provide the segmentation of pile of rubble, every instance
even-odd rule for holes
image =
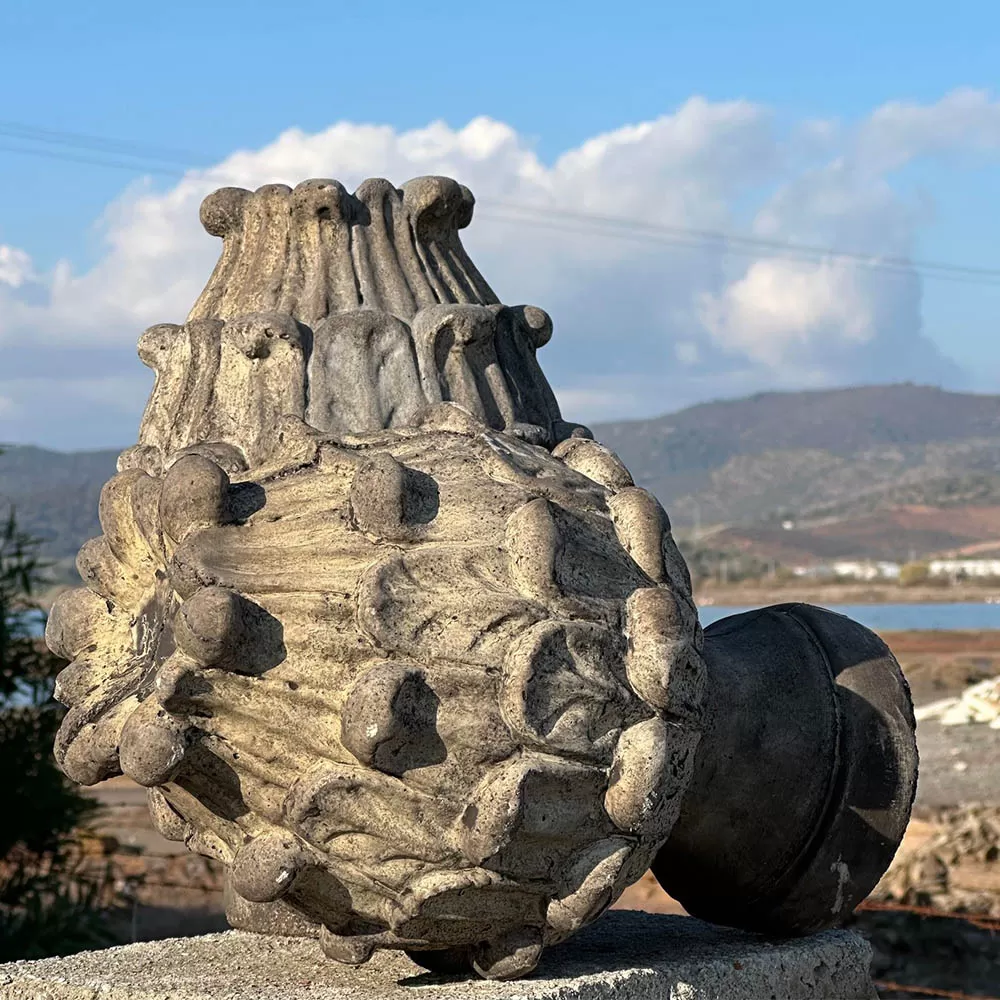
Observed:
[[[992,677],[970,686],[959,696],[939,700],[917,708],[915,714],[918,722],[935,719],[943,725],[957,725],[977,723],[987,724],[994,729],[1000,729],[1000,677]]]
[[[902,849],[872,895],[872,900],[896,902],[911,906],[931,906],[938,910],[973,914],[1000,919],[1000,806],[975,805],[956,808],[942,808],[923,815],[935,832],[912,850]]]

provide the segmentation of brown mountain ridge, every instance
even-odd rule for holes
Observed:
[[[781,560],[862,556],[906,559],[909,555],[973,546],[986,547],[1000,536],[1000,396],[949,392],[935,387],[903,384],[796,392],[767,392],[744,398],[699,404],[661,417],[593,425],[594,434],[620,455],[639,483],[657,493],[680,532],[715,530],[720,543],[757,550]],[[101,485],[113,474],[118,450],[67,453],[10,445],[0,455],[0,507],[14,502],[24,527],[45,539],[45,555],[68,566],[81,542],[98,533],[97,502]]]
[[[740,539],[778,559],[867,557],[899,559],[981,543],[1000,534],[1000,396],[948,392],[934,387],[905,384],[787,393],[763,393],[747,398],[699,405],[657,418],[595,426],[596,435],[619,453],[639,483],[655,491],[680,529],[727,526],[730,543]]]

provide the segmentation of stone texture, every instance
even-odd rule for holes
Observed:
[[[474,200],[470,191],[448,178],[424,176],[396,188],[381,178],[364,182],[353,196],[334,180],[309,180],[294,188],[270,184],[253,192],[228,187],[208,196],[201,209],[205,229],[223,239],[223,252],[214,272],[184,324],[157,324],[140,337],[139,356],[157,375],[140,430],[139,445],[123,456],[123,463],[158,472],[184,448],[208,446],[232,471],[268,461],[277,424],[287,417],[303,421],[318,431],[339,434],[411,426],[429,405],[449,401],[462,407],[474,420],[550,446],[586,429],[562,420],[556,399],[535,357],[552,335],[552,321],[540,307],[501,305],[462,247],[458,231],[471,222]]]
[[[322,960],[316,944],[300,938],[267,937],[238,932],[133,945],[57,959],[0,966],[0,1000],[400,1000],[417,995],[426,1000],[676,1000],[870,1000],[877,997],[869,976],[870,946],[850,932],[828,931],[811,937],[774,943],[740,932],[713,927],[693,919],[618,911],[547,954],[531,978],[514,983],[484,982],[425,972],[401,955],[383,952],[362,969],[352,970]]]
[[[228,866],[227,915],[240,928],[316,936],[329,958],[358,966],[380,949],[402,949],[430,968],[461,967],[503,981],[530,973],[544,953],[595,919],[659,857],[658,876],[722,922],[788,932],[817,930],[842,920],[877,881],[902,835],[915,781],[913,723],[904,681],[885,644],[847,619],[800,607],[701,633],[688,572],[662,507],[584,427],[564,421],[535,355],[553,334],[550,318],[536,306],[502,306],[463,251],[457,232],[472,220],[472,194],[448,178],[418,178],[398,190],[383,180],[366,181],[353,196],[331,180],[214,193],[202,205],[205,228],[224,239],[221,260],[185,323],[153,326],[140,338],[139,357],[157,373],[136,446],[125,451],[99,502],[103,536],[86,543],[77,560],[85,587],[60,596],[48,618],[48,645],[71,662],[58,679],[58,698],[69,707],[54,750],[65,773],[87,785],[124,772],[149,789],[150,813],[162,834]],[[773,787],[798,789],[775,801]]]
[[[608,510],[613,491],[573,470],[547,451],[479,426],[475,435],[415,427],[337,443],[305,437],[313,454],[231,479],[204,455],[185,454],[160,478],[127,469],[106,486],[101,510],[105,536],[87,549],[90,590],[62,596],[52,610],[49,641],[75,663],[60,677],[60,697],[72,706],[60,734],[56,755],[69,775],[86,783],[123,771],[150,790],[153,816],[164,835],[229,864],[233,893],[254,904],[289,903],[312,922],[330,956],[356,964],[379,946],[464,949],[483,974],[506,977],[530,969],[541,951],[594,918],[646,869],[675,821],[693,762],[703,678],[697,619],[685,579],[671,584],[664,555],[678,562],[666,519],[655,499],[628,485],[627,498],[645,498],[625,519]],[[627,553],[644,547],[641,568]]]
[[[456,231],[471,219],[472,195],[447,178],[423,178],[396,190],[382,181],[366,182],[353,197],[329,181],[215,193],[202,208],[206,227],[225,241],[220,263],[185,324],[153,326],[140,340],[140,356],[157,374],[136,447],[125,452],[100,501],[103,536],[86,544],[77,561],[87,588],[63,594],[52,609],[46,638],[71,663],[59,677],[59,698],[70,707],[56,743],[56,759],[71,778],[87,785],[123,772],[147,788],[153,819],[163,834],[229,866],[227,913],[239,927],[316,934],[329,957],[357,965],[381,947],[406,949],[432,964],[460,962],[493,979],[530,972],[543,951],[597,917],[648,865],[676,819],[694,760],[704,679],[700,632],[687,573],[662,508],[584,428],[564,422],[534,354],[551,336],[551,321],[540,308],[501,306],[463,252]]]
[[[809,933],[844,922],[882,876],[904,834],[918,781],[913,712],[903,675],[884,641],[845,616],[803,604],[785,604],[726,617],[704,630],[708,699],[703,715],[696,774],[690,782],[680,816],[654,865],[654,872],[666,891],[696,917],[773,934]]]

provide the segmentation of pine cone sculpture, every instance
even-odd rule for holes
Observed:
[[[139,356],[158,373],[137,446],[125,452],[99,503],[103,536],[85,545],[77,563],[87,587],[64,594],[52,609],[46,638],[71,663],[58,678],[58,698],[70,707],[55,752],[67,775],[86,785],[123,772],[149,789],[150,809],[160,832],[228,865],[233,920],[246,926],[319,934],[325,953],[341,962],[362,963],[378,948],[402,948],[432,968],[469,967],[486,977],[511,978],[530,972],[543,950],[592,920],[647,869],[678,817],[699,739],[705,682],[702,641],[687,571],[660,505],[586,429],[564,421],[534,355],[552,331],[541,309],[502,306],[462,250],[457,231],[472,218],[472,197],[453,181],[424,177],[399,189],[369,180],[352,196],[332,180],[216,193],[202,207],[206,228],[225,239],[217,270],[184,326],[156,326],[142,336]]]

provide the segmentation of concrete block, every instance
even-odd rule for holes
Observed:
[[[876,995],[869,973],[871,949],[863,939],[848,931],[829,931],[805,938],[775,942],[688,918],[615,910],[564,944],[546,952],[533,976],[509,983],[437,976],[423,971],[400,953],[380,952],[366,965],[350,968],[323,958],[316,940],[257,935],[239,931],[145,943],[33,962],[0,965],[0,1000],[418,1000],[662,1000],[872,1000]]]

